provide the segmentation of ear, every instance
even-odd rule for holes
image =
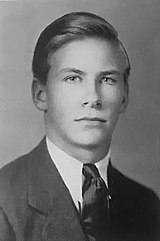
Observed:
[[[124,93],[121,106],[120,113],[121,113],[125,112],[126,108],[127,108],[129,99],[128,98],[128,93],[129,89],[128,91],[128,86],[125,86],[124,89]]]
[[[47,111],[46,95],[46,89],[45,85],[40,82],[37,78],[34,78],[32,83],[32,87],[31,92],[32,90],[32,96],[33,102],[37,108],[38,109],[42,111]]]

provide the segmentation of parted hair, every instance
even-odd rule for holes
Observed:
[[[101,17],[92,13],[84,12],[73,12],[66,14],[59,18],[54,21],[45,28],[40,35],[37,42],[34,52],[32,66],[33,77],[38,79],[42,84],[46,84],[48,72],[50,68],[50,58],[53,53],[64,45],[73,41],[86,39],[87,38],[96,38],[106,40],[120,47],[125,55],[126,61],[126,69],[124,75],[124,83],[128,86],[128,78],[130,71],[130,63],[128,55],[125,49],[122,44],[118,38],[118,33],[111,24]]]

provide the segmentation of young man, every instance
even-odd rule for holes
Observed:
[[[113,27],[105,20],[91,13],[77,12],[65,15],[52,23],[41,33],[35,49],[33,61],[33,81],[32,88],[33,102],[38,109],[44,112],[44,120],[46,132],[46,136],[34,150],[6,166],[0,172],[0,240],[33,241],[39,241],[43,240],[50,241],[79,241],[92,240],[101,241],[105,240],[128,241],[160,241],[160,204],[156,195],[150,190],[126,177],[113,167],[110,160],[109,152],[113,131],[117,123],[120,114],[125,111],[128,101],[128,79],[130,68],[129,58]]]

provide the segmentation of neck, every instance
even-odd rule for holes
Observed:
[[[110,146],[110,142],[105,142],[99,144],[99,145],[85,146],[87,145],[81,146],[83,145],[78,145],[74,144],[74,145],[69,143],[65,143],[56,139],[49,133],[47,133],[47,136],[50,140],[53,143],[59,148],[65,152],[69,155],[79,160],[83,163],[95,163],[99,161],[105,157],[108,153]]]

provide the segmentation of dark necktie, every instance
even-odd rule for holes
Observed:
[[[87,233],[89,240],[95,240],[97,241],[106,240],[106,237],[109,226],[109,199],[108,190],[104,181],[101,177],[98,171],[98,170],[94,164],[84,164],[83,167],[82,171],[84,179],[83,181],[82,192],[83,201],[82,206],[82,222],[86,233]]]

